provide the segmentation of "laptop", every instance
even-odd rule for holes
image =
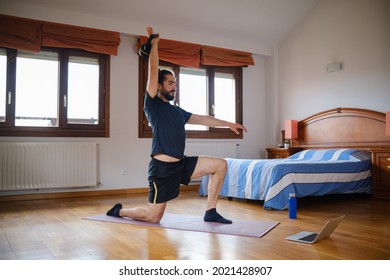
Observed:
[[[319,233],[303,231],[293,235],[286,237],[286,240],[312,244],[317,242],[330,236],[335,229],[336,229],[339,224],[345,217],[345,215],[338,217],[327,221],[326,223]]]

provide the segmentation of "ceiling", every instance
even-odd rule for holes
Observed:
[[[12,0],[15,2],[58,10],[123,21],[136,22],[157,27],[175,30],[212,37],[218,36],[220,38],[237,40],[256,45],[275,46],[295,27],[316,4],[320,0],[137,0],[59,0]]]

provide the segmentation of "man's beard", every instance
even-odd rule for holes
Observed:
[[[167,100],[170,101],[174,100],[174,94],[172,95],[169,94],[171,93],[175,93],[175,90],[173,90],[170,92],[164,90],[159,93]]]

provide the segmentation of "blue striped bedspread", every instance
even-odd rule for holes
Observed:
[[[236,198],[243,198],[264,201],[263,208],[268,209],[276,209],[280,210],[287,209],[289,194],[294,192],[297,197],[316,196],[331,194],[363,193],[370,194],[372,182],[371,173],[371,155],[368,151],[352,149],[329,149],[327,150],[304,150],[285,159],[240,159],[226,158],[228,165],[228,170],[224,180],[220,195]],[[207,187],[210,176],[203,176],[201,181],[199,194],[203,196],[207,195]]]

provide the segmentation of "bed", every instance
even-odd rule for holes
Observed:
[[[298,198],[313,196],[320,196],[332,194],[346,194],[359,193],[371,195],[372,191],[372,162],[370,149],[378,147],[390,146],[390,137],[385,136],[385,114],[370,110],[350,108],[338,108],[325,111],[298,122],[298,139],[293,141],[293,146],[302,148],[303,150],[285,159],[244,159],[226,158],[228,165],[228,170],[219,195],[234,198],[241,198],[264,201],[263,208],[268,209],[284,210],[288,207],[289,193],[295,193]],[[201,180],[199,193],[203,196],[207,196],[207,187],[210,176],[203,176]]]

